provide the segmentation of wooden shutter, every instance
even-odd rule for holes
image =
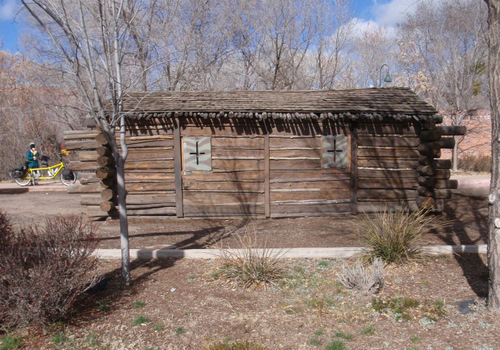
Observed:
[[[211,159],[212,161],[211,150],[211,137],[183,137],[183,147],[184,169],[185,172],[198,171],[203,171],[208,172],[212,170],[212,166]]]
[[[336,169],[347,170],[348,166],[349,140],[347,135],[340,134],[338,135],[327,135],[323,136],[322,145],[322,163],[323,169]]]

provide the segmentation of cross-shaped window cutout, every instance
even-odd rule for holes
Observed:
[[[336,164],[337,160],[337,153],[344,152],[344,150],[338,149],[337,148],[337,141],[338,140],[334,139],[333,149],[331,150],[327,150],[328,153],[333,153],[333,160]]]
[[[188,154],[195,155],[196,157],[196,165],[199,165],[199,159],[200,155],[203,155],[207,153],[203,152],[200,152],[199,149],[199,141],[196,141],[196,150],[195,152],[191,152]]]
[[[348,169],[349,145],[349,139],[347,135],[343,134],[339,134],[335,135],[324,135],[322,138],[322,165],[323,169],[340,169],[344,171]]]

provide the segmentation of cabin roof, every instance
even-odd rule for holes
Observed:
[[[146,92],[128,93],[124,99],[124,111],[131,117],[200,116],[205,118],[222,117],[248,117],[262,119],[270,118],[299,119],[315,118],[320,119],[328,118],[333,119],[380,119],[391,118],[399,120],[406,119],[437,119],[437,111],[429,104],[418,97],[410,88],[372,88],[341,90],[274,91],[208,91],[198,92],[188,91]]]

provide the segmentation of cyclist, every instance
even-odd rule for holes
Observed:
[[[29,168],[38,168],[39,166],[38,157],[39,159],[39,152],[36,150],[34,141],[33,143],[32,141],[29,146],[29,150],[27,152],[26,159],[28,163]],[[35,180],[33,184],[37,184],[37,179],[40,175],[38,171],[33,172],[35,176]]]

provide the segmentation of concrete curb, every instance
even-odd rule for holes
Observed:
[[[366,248],[356,247],[337,247],[333,248],[300,248],[278,249],[274,248],[270,249],[256,249],[256,252],[268,256],[274,256],[285,259],[314,258],[347,258],[352,257],[362,252]],[[169,247],[157,249],[130,249],[130,255],[131,259],[154,259],[175,258],[198,259],[211,259],[219,257],[222,252],[218,249],[189,249],[183,250],[170,248]],[[487,245],[464,245],[446,246],[437,245],[433,246],[426,246],[424,249],[424,254],[429,255],[435,255],[459,253],[467,253],[471,254],[486,253],[487,249]],[[100,259],[121,259],[121,249],[97,249],[92,255]],[[240,254],[245,250],[241,249],[233,249],[228,251],[229,253]]]

